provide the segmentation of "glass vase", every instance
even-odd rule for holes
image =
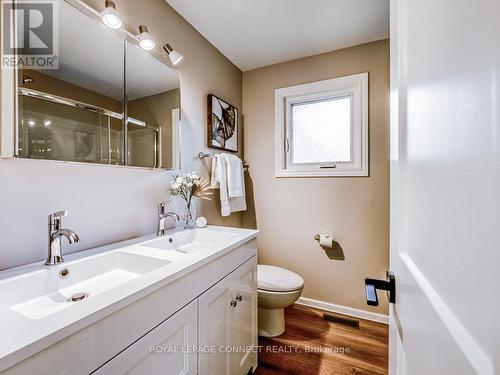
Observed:
[[[187,204],[186,209],[183,216],[184,228],[187,229],[191,229],[195,228],[196,216],[196,209],[194,205],[195,204]]]

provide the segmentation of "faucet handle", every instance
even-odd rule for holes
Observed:
[[[60,224],[61,218],[68,215],[68,211],[62,210],[60,211],[58,211],[49,215],[48,218],[49,225],[56,225]]]

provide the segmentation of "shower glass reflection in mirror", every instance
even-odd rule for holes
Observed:
[[[144,51],[135,45],[127,42],[126,46],[127,76],[126,86],[127,98],[127,157],[128,165],[148,167],[152,166],[171,169],[179,168],[175,165],[176,159],[171,151],[177,148],[178,137],[174,140],[174,135],[178,133],[179,120],[178,116],[180,104],[180,85],[178,73],[171,69],[158,59],[152,58],[150,54]],[[153,144],[159,146],[153,149],[147,146]]]

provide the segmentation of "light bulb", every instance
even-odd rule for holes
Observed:
[[[169,55],[169,57],[173,65],[177,65],[183,58],[183,57],[180,53],[175,50],[173,50]]]
[[[183,56],[178,52],[171,47],[168,43],[164,45],[163,48],[166,52],[170,60],[174,66],[178,64],[183,58]]]
[[[101,15],[103,23],[108,27],[112,29],[119,29],[122,25],[121,17],[120,16],[116,9],[114,2],[110,0],[106,0],[105,4],[105,8]]]
[[[139,43],[141,48],[145,50],[151,50],[155,47],[155,43],[151,37],[146,26],[145,25],[141,25],[140,27],[139,25],[139,33],[140,31],[139,38]]]

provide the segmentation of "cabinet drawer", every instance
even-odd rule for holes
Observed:
[[[120,375],[124,374],[137,375],[164,375],[197,374],[197,355],[188,349],[197,345],[197,299],[176,313],[119,354],[93,374],[100,375]]]

